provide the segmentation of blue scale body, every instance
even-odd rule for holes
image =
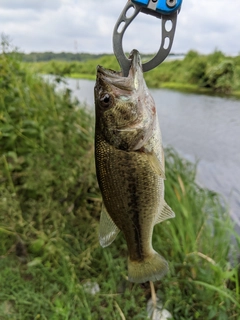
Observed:
[[[156,11],[162,14],[167,15],[168,15],[174,12],[179,9],[180,9],[182,2],[182,0],[178,0],[176,1],[176,5],[172,8],[168,7],[166,1],[167,0],[158,0],[157,3],[156,7]],[[147,8],[148,4],[149,4],[150,0],[131,0],[132,2],[136,4]]]

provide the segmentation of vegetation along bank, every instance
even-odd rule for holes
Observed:
[[[218,51],[208,55],[202,55],[194,51],[189,51],[185,56],[183,60],[174,60],[166,61],[152,71],[145,73],[145,78],[148,86],[157,88],[164,87],[193,92],[197,92],[230,95],[240,97],[240,56],[232,57],[225,56],[222,52]],[[35,72],[40,72],[50,74],[56,74],[61,76],[80,77],[90,79],[95,79],[96,67],[97,64],[104,66],[106,68],[110,68],[114,70],[118,70],[119,66],[114,55],[105,55],[90,60],[91,56],[83,56],[81,61],[64,61],[56,60],[36,62],[32,63],[28,62],[28,65],[32,67]],[[147,56],[143,56],[143,60],[147,58]]]
[[[147,319],[146,303],[150,296],[150,288],[148,283],[140,285],[127,282],[126,258],[127,252],[126,244],[121,234],[112,245],[104,249],[100,247],[97,234],[101,204],[101,200],[95,174],[93,147],[94,123],[93,116],[81,107],[77,101],[71,102],[68,90],[57,94],[54,90],[54,86],[46,83],[29,70],[29,65],[19,63],[13,55],[1,54],[0,59],[0,274],[0,319],[22,320],[37,319],[95,319]],[[155,283],[157,295],[176,320],[191,319],[239,319],[240,309],[239,262],[236,257],[240,247],[240,239],[235,233],[226,209],[222,207],[219,195],[195,185],[196,166],[180,158],[174,150],[168,148],[165,152],[166,164],[166,200],[176,214],[176,218],[157,225],[154,230],[153,245],[170,263],[170,272],[163,280]],[[89,289],[90,285],[100,288],[93,293]],[[110,67],[102,57],[101,64]],[[234,246],[231,240],[233,236],[237,237]],[[97,64],[91,61],[94,71]],[[196,53],[189,53],[188,59]]]

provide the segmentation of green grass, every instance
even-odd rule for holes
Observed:
[[[56,95],[53,86],[47,84],[27,70],[12,57],[0,55],[0,86],[0,267],[0,319],[22,320],[37,319],[77,319],[124,319],[147,319],[146,303],[150,296],[150,288],[148,283],[141,285],[129,283],[127,279],[127,247],[121,233],[112,245],[104,249],[99,246],[97,233],[101,203],[101,199],[95,175],[93,142],[94,138],[94,120],[92,115],[79,106],[77,102],[72,102],[68,90]],[[222,201],[217,194],[201,188],[195,182],[196,166],[180,158],[174,150],[166,148],[166,200],[176,213],[176,218],[157,225],[154,230],[153,245],[170,263],[170,272],[163,280],[155,283],[157,294],[176,320],[191,319],[237,319],[240,312],[239,264],[237,260],[240,244],[240,237],[234,234],[234,229],[226,209],[221,205]],[[89,282],[98,284],[101,290],[93,296],[86,287]],[[233,234],[237,240],[235,245],[231,245]],[[229,254],[234,262],[229,263]]]

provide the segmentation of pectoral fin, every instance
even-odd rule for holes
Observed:
[[[167,204],[164,200],[164,202],[163,205],[160,210],[158,216],[156,218],[155,224],[157,224],[171,218],[174,218],[175,217],[175,213],[172,210]]]
[[[100,244],[102,247],[106,247],[112,243],[115,239],[120,230],[119,229],[113,221],[109,215],[106,209],[104,204],[103,203],[100,219],[99,236],[99,240]]]
[[[150,152],[152,153],[146,153],[148,157],[149,161],[150,164],[155,173],[159,175],[162,179],[166,179],[165,176],[164,169],[159,160],[154,152]]]

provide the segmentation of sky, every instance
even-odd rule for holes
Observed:
[[[55,52],[63,52],[112,53],[112,35],[115,24],[127,1],[128,0],[0,0],[0,33],[9,37],[12,45],[17,47],[20,51],[25,53],[50,51]],[[178,16],[177,27],[171,53],[185,53],[192,49],[205,54],[218,50],[230,55],[240,54],[240,0],[183,0],[181,11]],[[149,15],[140,12],[127,29],[123,37],[123,49],[128,52],[135,48],[144,53],[156,52],[160,46],[161,36],[161,20]]]

